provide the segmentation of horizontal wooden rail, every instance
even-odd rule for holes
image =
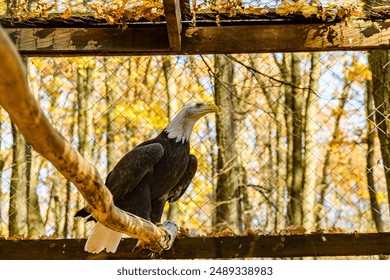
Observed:
[[[390,233],[373,233],[369,234],[316,234],[283,236],[231,237],[214,237],[178,238],[169,251],[164,251],[159,258],[166,259],[207,259],[216,258],[220,259],[243,258],[279,258],[302,257],[354,256],[381,255],[390,255]],[[85,239],[61,240],[0,240],[0,259],[67,259],[71,260],[78,259],[145,259],[150,258],[150,253],[136,253],[131,251],[136,243],[135,239],[126,238],[122,241],[116,254],[101,253],[94,255],[84,252],[83,247],[85,243]]]
[[[390,20],[381,22],[359,21],[349,24],[344,22],[334,23],[315,23],[303,24],[275,23],[271,22],[240,25],[235,22],[229,25],[216,26],[210,23],[205,26],[192,27],[187,24],[183,24],[180,41],[177,37],[175,42],[181,42],[180,47],[170,48],[166,24],[143,24],[139,23],[130,25],[124,30],[111,26],[99,27],[89,26],[74,28],[25,28],[7,27],[6,29],[22,55],[33,56],[60,56],[67,55],[71,56],[92,55],[129,55],[190,54],[286,52],[335,51],[382,49],[390,49]],[[180,43],[173,43],[171,34],[171,45]]]

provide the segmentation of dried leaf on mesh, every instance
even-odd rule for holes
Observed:
[[[71,17],[72,13],[71,7],[70,6],[66,6],[64,11],[61,15],[62,20],[63,19],[67,19]]]
[[[177,238],[186,237],[192,237],[189,229],[187,228],[180,227],[179,231],[177,235]]]
[[[316,230],[311,232],[313,234],[321,234],[325,232],[325,230],[321,228],[317,229]]]
[[[13,8],[11,8],[9,12],[12,17],[18,20],[22,21],[27,19],[30,17],[30,13],[27,8],[27,4],[25,3],[21,3],[20,5]]]
[[[304,5],[301,9],[302,14],[305,18],[309,18],[313,16],[317,16],[318,12],[318,7],[309,5]]]
[[[324,20],[328,19],[333,20],[337,18],[342,19],[348,20],[352,18],[364,18],[364,14],[361,3],[357,1],[333,2],[329,2],[325,8],[316,4],[312,5],[308,5],[306,0],[300,0],[298,1],[286,1],[280,4],[276,9],[276,13],[282,16],[285,16],[297,14],[302,14],[305,18],[314,17]]]
[[[244,236],[259,236],[264,235],[264,232],[260,229],[252,230],[254,229],[248,229],[244,234]]]
[[[41,240],[52,240],[57,239],[59,238],[59,234],[58,233],[54,233],[52,234],[47,236],[47,235],[41,237]]]
[[[16,6],[12,8],[8,11],[9,15],[13,18],[13,20],[22,22],[28,20],[32,18],[40,19],[43,18],[47,18],[53,10],[53,9],[57,7],[58,5],[57,3],[53,3],[49,0],[45,1],[38,1],[35,6],[32,7],[34,8],[28,7],[27,2],[23,2]]]
[[[285,229],[282,230],[278,233],[281,235],[301,235],[306,233],[306,228],[302,227],[304,226],[296,225],[293,225],[289,226]]]
[[[94,1],[87,3],[94,12],[94,17],[98,19],[105,19],[108,24],[119,24],[124,25],[124,21],[129,20],[136,20],[145,19],[149,21],[154,22],[164,15],[164,10],[162,2],[146,1],[124,1],[123,5],[116,4],[110,5],[98,1]]]
[[[229,228],[226,228],[221,231],[216,232],[212,232],[207,235],[210,237],[229,237],[236,236],[236,235],[233,230]]]
[[[334,227],[333,227],[329,229],[328,228],[327,233],[331,234],[335,234],[346,233],[346,231],[340,228]]]
[[[11,240],[15,241],[22,240],[27,240],[31,239],[31,237],[26,235],[20,235],[14,234],[16,235],[12,235],[7,238],[7,240]]]
[[[52,3],[46,2],[48,3],[43,2],[39,2],[37,3],[38,11],[39,11],[41,16],[46,17],[49,15],[50,11],[56,7],[57,7],[57,3]]]
[[[258,16],[267,14],[269,11],[269,10],[266,6],[262,6],[256,7],[250,6],[247,8],[245,8],[240,11],[241,14],[253,15]]]
[[[282,3],[277,7],[276,12],[278,14],[282,16],[286,16],[291,14],[295,14],[298,13],[305,4],[305,0],[300,0],[298,1],[287,1]]]

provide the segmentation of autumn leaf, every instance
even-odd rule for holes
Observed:
[[[240,11],[240,13],[245,14],[251,15],[255,15],[259,16],[260,15],[264,15],[268,13],[269,11],[267,7],[263,6],[257,7],[249,6],[249,7],[244,9]]]
[[[350,13],[351,16],[353,17],[360,18],[364,18],[365,15],[363,10],[359,9],[352,9]]]
[[[177,235],[178,238],[185,237],[191,237],[190,230],[187,228],[180,227],[179,231]]]
[[[229,228],[225,228],[224,230],[217,232],[213,232],[208,235],[208,236],[213,237],[223,237],[234,236],[236,235],[233,230]]]
[[[11,240],[15,241],[20,240],[25,240],[32,239],[28,237],[30,236],[22,235],[14,234],[16,235],[12,235],[7,238],[7,240]]]
[[[6,14],[7,9],[7,5],[5,1],[1,1],[0,4],[0,15]]]
[[[281,235],[290,235],[305,234],[307,229],[302,226],[298,225],[292,225],[290,226],[289,226],[285,229],[282,230],[278,233]]]
[[[111,5],[96,1],[88,3],[88,4],[93,11],[95,18],[101,19],[105,19],[108,24],[117,24],[121,25],[125,28],[126,27],[125,20],[138,20],[144,18],[148,20],[153,22],[160,17],[164,15],[164,11],[162,2],[145,1],[137,2],[139,1],[134,2],[122,1],[122,4],[117,4]]]
[[[318,9],[318,8],[313,6],[307,5],[306,5],[301,8],[302,15],[306,18],[309,18],[314,15],[317,15]]]
[[[258,229],[254,230],[250,229],[248,229],[245,233],[244,235],[251,236],[257,236],[264,235],[264,232],[262,230]]]
[[[116,23],[115,19],[110,15],[105,15],[105,20],[106,18],[107,23],[112,25]]]
[[[284,16],[297,13],[304,5],[305,4],[305,0],[299,0],[298,2],[292,1],[284,2],[277,7],[276,12],[278,14]]]
[[[65,11],[61,14],[61,18],[66,19],[70,18],[72,13],[71,7],[70,6],[66,6]]]
[[[331,228],[327,231],[329,234],[335,234],[346,233],[346,231],[336,227],[333,227]]]

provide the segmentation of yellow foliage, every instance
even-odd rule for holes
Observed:
[[[376,194],[377,200],[379,204],[384,204],[388,203],[388,199],[387,198],[388,196],[386,192],[376,192]]]
[[[56,7],[57,7],[57,3],[52,3],[48,2],[38,1],[37,3],[38,11],[40,12],[41,16],[46,17],[49,15],[50,11]]]
[[[346,80],[349,81],[359,81],[363,82],[372,79],[372,75],[371,71],[367,65],[355,60],[350,66],[347,70],[346,75]]]
[[[72,10],[70,6],[69,5],[65,5],[65,9],[63,13],[61,14],[61,18],[66,19],[70,18],[72,14]]]
[[[164,15],[163,3],[155,1],[140,1],[134,0],[132,1],[118,1],[118,3],[111,4],[107,4],[101,1],[97,1],[89,2],[88,4],[93,11],[95,18],[105,19],[108,24],[119,24],[125,26],[125,20],[138,20],[144,18],[150,21],[154,22],[160,17]]]
[[[7,5],[5,1],[1,0],[0,3],[0,16],[6,14],[7,9]]]
[[[240,11],[240,13],[244,14],[257,15],[263,15],[268,13],[268,8],[263,6],[257,7],[250,6],[247,8],[245,8]]]
[[[278,14],[284,16],[291,14],[295,14],[302,9],[306,1],[304,0],[300,0],[296,2],[294,1],[287,1],[282,3],[277,7],[276,12]]]
[[[310,5],[306,4],[307,0],[301,0],[297,1],[287,1],[283,2],[277,7],[276,12],[278,14],[284,16],[301,13],[306,18],[314,16],[323,20],[326,20],[327,18],[334,19],[338,17],[342,19],[349,19],[353,17],[361,18],[365,16],[362,7],[363,7],[362,2],[352,1],[347,0],[343,1],[333,2],[329,2],[326,7],[319,6],[315,5]]]
[[[317,15],[318,11],[318,8],[316,6],[304,5],[301,9],[302,15],[306,18],[308,18],[314,15]]]

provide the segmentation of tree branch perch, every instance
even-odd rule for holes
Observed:
[[[104,184],[102,179],[96,168],[89,163],[55,130],[35,99],[29,90],[23,65],[14,45],[0,26],[0,61],[2,61],[0,69],[0,103],[8,112],[11,119],[17,126],[29,144],[38,152],[47,159],[68,179],[72,182],[82,194],[88,203],[88,207],[95,219],[113,230],[124,233],[148,243],[148,247],[157,252],[170,248],[177,234],[177,227],[161,228],[141,218],[123,211],[114,205],[110,191]]]

